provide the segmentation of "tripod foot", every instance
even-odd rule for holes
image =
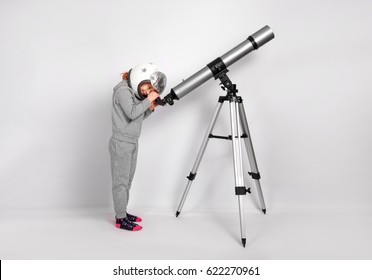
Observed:
[[[242,244],[244,248],[246,244],[246,238],[242,238]]]
[[[176,217],[178,217],[180,213],[178,210],[176,213]]]
[[[263,213],[266,214],[266,209],[262,209]]]

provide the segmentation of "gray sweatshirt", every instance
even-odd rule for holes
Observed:
[[[142,101],[138,100],[138,93],[129,87],[127,81],[123,79],[119,84],[115,86],[112,101],[112,110],[113,138],[123,141],[133,143],[137,143],[141,132],[142,121],[152,113],[150,109],[150,102],[147,98]]]

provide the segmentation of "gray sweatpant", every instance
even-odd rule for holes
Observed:
[[[127,211],[127,206],[129,198],[129,194],[137,163],[138,143],[131,143],[118,140],[112,137],[109,142],[109,150],[111,158],[112,187],[114,207],[115,212],[117,218],[122,218],[126,217]]]

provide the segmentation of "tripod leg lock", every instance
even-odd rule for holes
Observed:
[[[258,180],[261,178],[259,171],[258,173],[248,172],[248,173],[253,179]]]
[[[189,176],[187,176],[187,180],[188,178],[191,182],[192,181],[195,179],[196,175],[196,173],[194,173],[190,172]]]
[[[251,192],[250,188],[246,188],[243,186],[239,186],[241,187],[235,187],[235,194],[238,195],[246,195],[246,193],[251,193]]]

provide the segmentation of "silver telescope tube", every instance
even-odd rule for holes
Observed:
[[[173,88],[169,94],[165,96],[164,101],[170,105],[173,105],[173,101],[174,99],[178,100],[193,90],[198,87],[211,78],[216,76],[222,71],[252,51],[257,49],[268,42],[274,38],[274,34],[269,26],[265,26],[250,36],[244,41],[220,57],[219,57],[197,72]]]

